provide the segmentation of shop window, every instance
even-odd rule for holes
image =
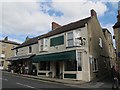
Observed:
[[[82,71],[82,53],[80,52],[77,53],[78,59],[78,71]]]
[[[77,71],[77,61],[75,60],[71,60],[73,61],[65,61],[65,71]]]
[[[41,61],[39,64],[39,70],[50,70],[50,62],[48,61],[49,62]]]
[[[50,40],[50,44],[51,48],[53,46],[61,45],[64,44],[64,36],[63,35],[58,37],[52,38]]]

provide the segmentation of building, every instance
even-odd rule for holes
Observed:
[[[120,65],[120,6],[119,9],[118,10],[117,21],[113,27],[114,31],[114,35],[116,44],[116,53],[117,59],[116,57],[117,63],[119,63]],[[120,5],[120,1],[119,4]]]
[[[14,56],[14,52],[10,49],[17,47],[19,44],[19,43],[12,41],[8,40],[8,36],[7,38],[6,36],[4,40],[0,40],[0,66],[4,68],[2,69],[5,69],[5,71],[8,67],[9,62],[7,61],[6,60],[12,56]]]
[[[106,39],[102,29],[97,18],[97,13],[93,10],[91,10],[91,16],[84,19],[62,26],[54,22],[52,24],[52,31],[40,36],[32,38],[26,41],[17,47],[13,49],[16,54],[16,56],[10,58],[10,59],[14,64],[16,61],[16,65],[20,63],[20,67],[21,66],[29,67],[29,72],[33,73],[32,72],[32,66],[35,65],[37,70],[37,75],[40,76],[47,76],[53,78],[70,79],[77,80],[90,81],[94,79],[99,78],[102,76],[107,75],[110,69],[110,56],[108,42],[106,42]]]
[[[116,53],[114,52],[116,52],[114,47],[113,42],[112,36],[108,29],[104,28],[103,29],[103,33],[105,37],[107,44],[109,55],[109,56],[111,67],[114,65],[115,65],[116,61]]]

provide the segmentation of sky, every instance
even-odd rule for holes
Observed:
[[[100,23],[101,27],[106,28],[110,31],[112,35],[114,34],[112,26],[117,22],[117,17],[116,19],[118,8],[118,1],[120,0],[1,0],[0,3],[0,39],[2,39],[7,36],[9,40],[12,40],[20,43],[24,42],[26,37],[28,36],[31,38],[36,36],[41,35],[50,31],[51,31],[51,24],[53,21],[58,23],[61,25],[69,24],[70,23],[90,16],[90,10],[93,9],[97,12],[98,19]]]

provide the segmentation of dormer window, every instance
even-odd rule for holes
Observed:
[[[32,53],[32,48],[33,47],[29,46],[29,53]]]

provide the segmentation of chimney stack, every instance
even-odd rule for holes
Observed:
[[[97,17],[97,14],[95,10],[93,8],[91,11],[91,16],[93,16]]]
[[[56,30],[55,29],[60,27],[62,26],[55,22],[52,22],[52,30]]]

